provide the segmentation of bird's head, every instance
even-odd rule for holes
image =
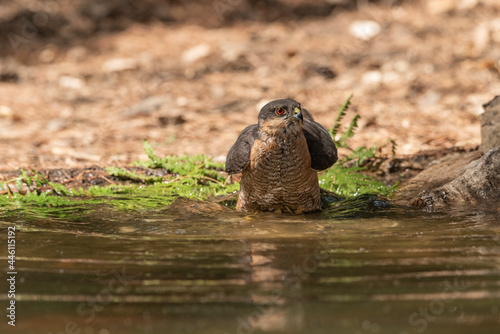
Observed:
[[[302,132],[303,116],[301,107],[299,103],[291,99],[281,99],[272,101],[263,106],[258,117],[258,121],[259,129],[270,135],[276,136],[285,135],[286,133],[298,135]]]

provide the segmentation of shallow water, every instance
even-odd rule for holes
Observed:
[[[20,215],[0,218],[0,244],[7,245],[7,226],[16,225],[16,328],[7,325],[8,318],[3,314],[0,333],[71,333],[94,334],[125,333],[336,333],[366,334],[373,333],[500,333],[500,218],[498,214],[481,212],[446,214],[428,213],[399,208],[358,210],[354,213],[339,209],[312,215],[214,213],[210,215],[192,214],[172,215],[165,211],[122,213],[101,206],[77,219],[67,220],[54,218],[36,219]],[[2,279],[0,297],[2,305],[8,305],[8,284]],[[7,257],[5,249],[1,254],[2,267],[7,271]]]

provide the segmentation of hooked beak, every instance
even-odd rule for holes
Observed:
[[[298,119],[303,122],[303,116],[300,109],[297,106],[294,110],[294,115],[292,116]]]

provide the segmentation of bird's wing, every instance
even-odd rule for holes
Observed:
[[[303,119],[309,119],[310,121],[314,121],[314,119],[311,113],[305,108],[301,108],[302,116],[303,114]]]
[[[304,118],[303,125],[303,132],[306,139],[311,159],[311,165],[312,169],[319,171],[326,169],[333,165],[338,160],[336,147],[329,132],[320,124]]]
[[[228,153],[226,160],[226,172],[230,174],[240,173],[247,165],[250,161],[250,153],[255,140],[258,135],[258,124],[252,124],[254,125],[247,126],[240,134],[236,141],[231,148]]]

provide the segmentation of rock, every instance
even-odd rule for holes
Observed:
[[[361,79],[362,83],[366,85],[377,85],[381,83],[383,78],[383,74],[380,71],[374,70],[364,73]]]
[[[210,93],[213,99],[219,99],[223,98],[226,94],[226,90],[223,85],[215,84],[210,86]]]
[[[41,62],[46,63],[50,63],[54,61],[56,57],[58,51],[56,46],[52,44],[49,44],[40,52],[38,58]]]
[[[88,55],[89,51],[86,47],[79,45],[77,45],[68,50],[66,54],[66,58],[71,61],[75,62],[79,62],[85,60],[85,59]]]
[[[463,10],[470,10],[474,8],[479,5],[480,1],[481,0],[460,0],[458,3],[458,9]]]
[[[14,117],[14,113],[12,109],[8,106],[4,105],[0,105],[0,118],[11,119],[15,118]]]
[[[427,0],[426,3],[426,8],[429,14],[434,15],[435,15],[448,12],[454,9],[456,5],[455,4],[455,0]]]
[[[378,35],[382,29],[380,25],[376,21],[368,20],[357,20],[352,23],[349,27],[349,33],[353,36],[362,40],[367,41]]]
[[[418,107],[423,110],[424,110],[437,104],[441,98],[441,94],[435,91],[427,91],[427,92],[420,96],[417,101]]]
[[[162,107],[169,108],[173,105],[173,101],[171,97],[167,95],[161,95],[159,96],[152,96],[142,100],[126,110],[122,111],[121,115],[128,118],[140,116],[147,116],[157,110],[162,109]]]
[[[19,75],[14,71],[1,71],[0,74],[0,82],[15,83],[17,83],[19,80]]]
[[[477,207],[491,208],[496,209],[500,200],[500,146],[489,151],[480,158],[471,162],[465,167],[454,168],[448,167],[449,171],[442,170],[439,174],[444,178],[448,174],[453,176],[458,175],[453,180],[435,188],[430,188],[423,191],[409,201],[409,205],[428,210],[447,208],[457,208],[466,209]]]
[[[472,35],[473,41],[474,49],[476,56],[480,55],[481,53],[487,49],[490,43],[490,30],[488,24],[483,22],[477,26],[473,32],[473,37]]]
[[[433,15],[436,15],[449,12],[457,9],[460,10],[469,10],[475,8],[479,4],[479,0],[426,0],[426,8],[429,13]]]
[[[487,152],[493,148],[500,146],[500,94],[491,101],[483,105],[485,112],[479,115],[478,116],[481,126],[481,138],[482,142],[479,149],[483,152]]]
[[[480,158],[482,152],[476,151],[466,153],[460,152],[449,154],[441,158],[434,162],[427,168],[409,180],[402,183],[400,189],[396,195],[395,199],[398,204],[407,205],[410,200],[415,197],[424,190],[434,189],[440,187],[456,178],[465,172],[467,166],[471,162]]]
[[[497,18],[489,22],[489,31],[491,35],[491,39],[493,42],[494,43],[499,43],[500,41],[500,18]]]
[[[235,61],[242,56],[248,54],[248,50],[247,46],[243,44],[239,45],[234,43],[228,43],[224,45],[223,45],[221,49],[221,58],[227,62],[233,62]]]
[[[172,109],[173,113],[169,111],[169,113],[158,117],[158,121],[164,126],[169,125],[178,125],[182,124],[186,122],[186,120],[182,114],[178,109],[176,110]]]
[[[305,72],[304,70],[306,76],[310,76],[310,74],[315,74],[319,75],[325,79],[330,80],[334,79],[337,75],[330,67],[312,64],[311,64],[306,67]]]
[[[107,73],[119,72],[123,71],[136,69],[139,65],[137,60],[136,59],[128,58],[115,58],[117,59],[112,59],[105,62],[102,66],[102,70]]]
[[[201,44],[183,52],[182,57],[182,61],[186,63],[192,63],[197,61],[209,55],[211,51],[211,47],[207,44]]]
[[[218,70],[221,72],[236,72],[238,71],[243,72],[252,70],[254,68],[252,64],[247,58],[246,56],[242,55],[240,55],[237,59],[230,61],[228,61],[223,63],[218,66]]]
[[[78,90],[82,88],[83,88],[84,84],[83,80],[79,78],[75,77],[67,76],[62,76],[59,80],[59,84],[61,87],[73,89]]]
[[[54,118],[49,121],[45,127],[47,131],[54,132],[60,131],[66,128],[67,127],[67,123],[64,119],[58,118]]]
[[[183,96],[179,96],[176,100],[175,102],[178,107],[184,107],[188,105],[189,103],[189,99]]]
[[[406,60],[400,59],[398,60],[385,62],[381,67],[382,72],[392,72],[407,73],[411,68],[409,62]]]

